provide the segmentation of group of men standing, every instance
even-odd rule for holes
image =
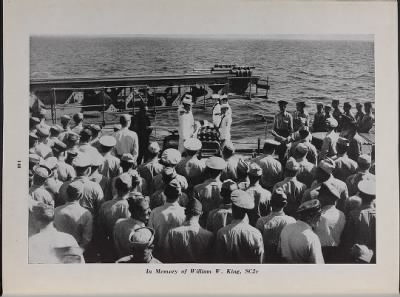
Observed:
[[[83,114],[61,117],[61,125],[48,126],[44,120],[44,113],[30,119],[29,152],[30,168],[29,211],[29,263],[81,263],[86,262],[125,263],[329,263],[374,262],[376,257],[375,230],[375,176],[373,158],[359,151],[358,155],[349,155],[354,135],[349,139],[346,125],[341,127],[343,133],[329,139],[319,152],[311,142],[309,123],[303,116],[304,110],[298,110],[293,118],[285,111],[286,103],[280,101],[281,111],[276,117],[274,127],[277,140],[267,139],[264,144],[262,154],[250,160],[235,153],[235,148],[229,138],[223,139],[221,154],[204,159],[200,158],[202,142],[185,129],[194,123],[190,115],[192,98],[186,95],[178,112],[180,123],[180,150],[169,148],[162,151],[156,141],[146,145],[145,162],[138,161],[140,142],[137,133],[131,130],[131,115],[120,116],[120,125],[112,135],[103,135],[101,127],[94,125],[85,125]],[[328,116],[325,123],[331,133],[336,133],[335,120]],[[285,149],[282,159],[275,155],[284,145]],[[221,112],[221,121],[227,110]],[[292,129],[287,133],[285,126]]]

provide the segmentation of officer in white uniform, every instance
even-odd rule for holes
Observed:
[[[213,94],[212,97],[212,99],[218,100],[217,101],[213,107],[212,114],[212,120],[213,124],[215,127],[219,127],[221,122],[221,99],[219,94]]]
[[[178,109],[179,127],[179,146],[178,148],[181,153],[184,151],[184,146],[183,144],[186,139],[191,138],[194,132],[194,119],[191,107],[193,106],[192,96],[188,94],[186,94],[182,100],[182,105],[180,105]]]

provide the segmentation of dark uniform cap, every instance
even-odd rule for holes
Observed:
[[[242,190],[234,190],[231,194],[231,200],[234,205],[241,208],[246,209],[253,209],[255,206],[254,199],[246,192]]]
[[[148,227],[143,227],[141,228],[135,229],[135,230],[131,232],[129,236],[129,240],[133,247],[134,248],[140,249],[144,249],[148,247],[153,243],[154,239],[154,233],[155,233],[153,229]]]
[[[333,99],[332,101],[332,105],[334,103],[339,103],[340,101],[336,99]]]
[[[321,209],[321,205],[319,201],[320,200],[315,199],[304,202],[300,205],[297,210],[297,213],[302,213],[311,212],[309,213],[315,212],[319,212]]]
[[[279,203],[286,202],[287,200],[287,196],[283,190],[282,188],[278,188],[272,193],[271,198],[271,202],[273,201]]]
[[[323,103],[321,102],[317,102],[316,105],[319,106],[323,106]]]
[[[222,170],[226,168],[226,164],[225,160],[219,157],[211,156],[213,157],[209,157],[206,162],[206,166],[211,169],[220,170]]]
[[[367,106],[372,107],[372,102],[365,102],[364,104],[365,108]]]
[[[286,105],[289,103],[287,101],[283,100],[279,100],[278,103],[280,105]]]
[[[301,102],[297,102],[296,105],[296,106],[300,106],[305,107],[306,105],[304,101],[299,101]]]
[[[346,107],[350,107],[351,109],[352,106],[350,102],[345,102],[344,105]]]
[[[114,147],[116,144],[116,139],[112,136],[104,135],[106,136],[102,136],[99,140],[99,142],[102,146],[109,147]]]
[[[356,107],[362,107],[362,103],[358,102],[356,103]]]
[[[194,198],[192,200],[191,198],[186,206],[185,210],[185,214],[201,215],[202,213],[202,205],[199,200],[198,200]]]
[[[320,188],[319,195],[328,195],[331,197],[336,199],[336,200],[340,199],[340,194],[337,188],[332,182],[328,181],[322,183]]]

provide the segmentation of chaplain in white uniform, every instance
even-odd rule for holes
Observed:
[[[178,109],[179,127],[179,146],[178,148],[181,153],[184,151],[184,141],[192,137],[194,130],[195,123],[192,111],[192,104],[193,106],[192,96],[188,94],[187,94],[183,97],[182,102],[182,104],[180,105]]]

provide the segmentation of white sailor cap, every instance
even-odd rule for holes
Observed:
[[[373,179],[371,180],[363,180],[358,183],[358,190],[363,193],[367,195],[374,196],[376,195],[376,184],[374,180]]]
[[[212,99],[219,99],[222,97],[218,94],[212,94],[211,98],[212,96]]]
[[[211,157],[209,157],[206,162],[206,166],[211,169],[220,170],[222,170],[226,168],[226,164],[225,160],[219,157],[213,156]]]
[[[73,161],[72,165],[75,167],[80,167],[82,168],[91,166],[92,160],[91,156],[88,155],[90,154],[80,152]]]
[[[170,166],[172,165],[173,166],[177,164],[181,161],[181,154],[178,150],[170,148],[168,149],[167,149],[162,153],[161,160],[165,165]]]
[[[188,138],[184,143],[184,148],[191,151],[197,151],[201,149],[202,148],[202,144],[200,140],[196,138]]]
[[[103,146],[108,147],[112,147],[116,145],[116,139],[112,136],[104,135],[106,136],[102,136],[99,140],[99,143]]]
[[[336,128],[338,125],[338,123],[336,119],[332,118],[327,118],[325,122],[328,127],[332,128]]]
[[[225,94],[220,97],[222,101],[223,100],[228,100],[228,95]]]
[[[98,152],[94,152],[91,157],[92,157],[91,167],[92,166],[98,166],[102,165],[104,161],[104,157]]]

